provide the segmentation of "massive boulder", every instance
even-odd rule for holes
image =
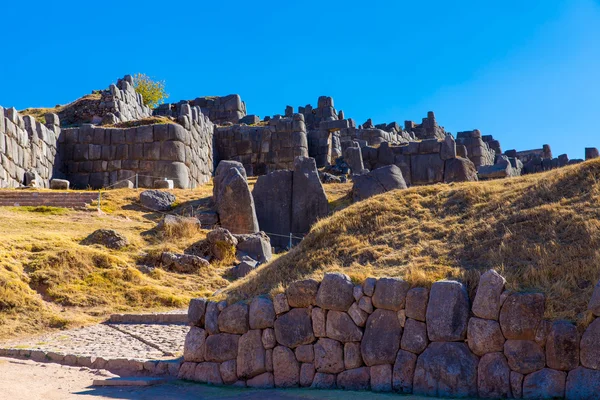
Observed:
[[[383,364],[390,364],[394,363],[399,347],[402,334],[402,328],[398,319],[396,312],[389,310],[377,309],[369,316],[361,343],[361,350],[364,361],[367,366]]]
[[[270,233],[271,243],[277,247],[285,247],[289,245],[289,240],[287,236],[292,232],[291,224],[292,208],[292,192],[293,172],[286,170],[277,170],[264,175],[259,176],[252,191],[258,223],[262,230]]]
[[[319,218],[323,218],[327,216],[329,212],[329,206],[326,194],[322,185],[314,158],[299,156],[294,159],[294,170],[292,190],[292,232],[300,234],[309,232],[310,228]]]
[[[129,245],[129,241],[125,236],[114,230],[110,229],[98,229],[92,233],[81,242],[81,244],[88,245],[98,244],[108,248],[118,250],[125,247]]]
[[[254,201],[249,188],[245,172],[241,163],[230,161],[221,161],[216,171],[214,181],[213,200],[216,206],[216,210],[219,216],[221,226],[235,234],[245,234],[258,232],[259,227],[254,205]]]
[[[364,167],[361,149],[357,142],[353,142],[353,146],[347,148],[344,152],[344,160],[350,168],[352,174],[362,174],[364,171]]]
[[[354,287],[350,279],[347,275],[339,273],[326,273],[317,291],[316,302],[319,307],[329,310],[347,311],[354,301],[353,291]]]
[[[360,175],[354,175],[353,180],[354,182],[352,192],[354,202],[360,201],[378,194],[397,189],[406,189],[407,186],[400,168],[395,165],[388,165],[374,170],[368,173]]]
[[[464,340],[466,337],[469,312],[469,301],[467,291],[463,284],[453,281],[439,281],[432,284],[426,315],[427,330],[429,338],[432,342],[446,341],[450,342]]]
[[[416,365],[413,384],[413,393],[419,395],[449,397],[476,397],[478,393],[477,377],[478,357],[471,353],[465,343],[434,342],[419,356]]]
[[[502,331],[506,339],[523,340],[534,340],[537,328],[541,322],[544,314],[544,295],[540,293],[515,293],[507,297],[501,309],[499,319]]]
[[[157,190],[144,190],[140,195],[140,202],[143,207],[155,211],[166,211],[170,210],[173,204],[176,200],[176,196],[168,192]]]
[[[474,300],[473,299],[472,311],[477,317],[485,319],[498,320],[498,318],[501,306],[501,297],[505,284],[506,280],[494,270],[489,270],[481,275]]]
[[[278,343],[292,349],[300,345],[312,343],[315,339],[312,326],[310,309],[305,308],[295,308],[278,317],[274,324],[275,335]]]
[[[272,257],[272,249],[269,236],[263,231],[251,234],[245,234],[233,235],[237,240],[237,244],[236,248],[238,252],[238,258],[239,256],[239,252],[244,253],[261,264],[269,261]]]
[[[465,158],[453,158],[445,161],[444,178],[444,182],[449,183],[456,182],[478,181],[477,170],[474,164],[469,159]]]
[[[501,352],[485,354],[480,360],[478,366],[478,382],[479,396],[485,398],[491,398],[495,399],[502,398],[511,398],[510,377],[510,369],[505,357]]]

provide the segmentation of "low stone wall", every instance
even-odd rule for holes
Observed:
[[[4,109],[0,106],[0,188],[9,187],[16,187],[33,184],[38,187],[48,188],[50,180],[53,175],[54,164],[57,153],[56,142],[60,133],[59,120],[55,114],[47,114],[45,125],[37,121],[31,116],[20,116],[15,108]]]
[[[544,319],[545,297],[539,293],[512,293],[505,290],[505,279],[494,271],[489,271],[481,276],[475,296],[471,302],[464,284],[454,281],[438,281],[429,288],[419,287],[411,288],[407,282],[396,278],[370,278],[357,286],[345,275],[337,273],[326,274],[321,282],[306,280],[294,282],[274,298],[258,297],[247,303],[226,304],[197,299],[191,300],[188,316],[192,326],[185,340],[184,361],[179,371],[179,378],[219,385],[232,385],[264,388],[273,387],[308,387],[322,389],[367,390],[447,397],[596,399],[600,390],[600,318],[596,318],[581,336],[574,324],[563,321],[552,322]],[[590,303],[590,312],[600,317],[600,283]]]
[[[133,79],[129,74],[122,79],[118,79],[117,84],[111,84],[108,89],[97,93],[97,99],[94,95],[85,97],[76,101],[64,108],[59,114],[60,119],[63,126],[75,126],[89,123],[100,124],[108,114],[113,114],[117,121],[124,122],[148,117],[152,115],[152,110],[148,107],[144,105],[142,95],[136,92],[133,85]]]
[[[365,146],[361,148],[363,161],[365,168],[372,170],[388,165],[396,165],[401,169],[405,182],[409,185],[420,185],[438,183],[477,180],[475,167],[469,160],[457,156],[457,147],[451,135],[446,135],[444,140],[429,139],[418,142],[410,142],[401,146],[392,146],[388,143],[382,143],[379,147]]]
[[[214,126],[200,111],[198,107],[182,106],[178,123],[146,125],[130,128],[116,128],[100,127],[87,124],[77,128],[64,129],[59,139],[59,151],[63,158],[64,173],[74,188],[100,188],[109,186],[121,180],[132,179],[137,174],[141,175],[138,182],[140,187],[153,187],[154,181],[160,178],[172,179],[177,188],[193,188],[209,181],[212,175],[213,167],[212,143]]]
[[[262,175],[275,170],[286,169],[293,169],[294,158],[298,156],[308,156],[308,147],[304,115],[295,113],[292,117],[270,119],[265,126],[250,126],[244,125],[220,126],[215,129],[215,157],[217,165],[220,160],[231,160],[241,162],[244,166],[248,175]]]

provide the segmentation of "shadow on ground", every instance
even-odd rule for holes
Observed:
[[[331,390],[292,389],[256,389],[225,387],[219,387],[180,381],[148,387],[92,387],[88,390],[78,392],[74,394],[85,396],[92,396],[111,399],[146,400],[154,399],[169,400],[239,399],[246,400],[261,400],[272,399],[295,400],[331,400],[335,399],[354,400],[384,400],[393,399],[422,400],[435,398],[417,396],[393,394],[389,393],[383,394],[368,392],[358,392]]]

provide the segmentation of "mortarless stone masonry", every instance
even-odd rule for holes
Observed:
[[[600,318],[596,318],[580,338],[576,326],[565,321],[552,322],[543,320],[544,298],[542,294],[504,293],[504,279],[492,270],[482,275],[474,298],[473,317],[466,288],[460,282],[442,281],[433,284],[431,290],[410,287],[408,283],[396,278],[367,279],[362,285],[353,285],[349,277],[339,273],[326,274],[321,284],[311,279],[289,284],[285,294],[277,295],[277,307],[269,298],[261,297],[250,301],[251,307],[260,298],[261,327],[248,323],[247,306],[241,303],[231,304],[220,312],[214,303],[201,299],[193,300],[189,311],[191,327],[188,336],[203,340],[186,340],[180,378],[203,382],[254,387],[302,387],[354,390],[391,391],[441,397],[597,399],[600,388]],[[213,309],[221,332],[204,330],[204,309]],[[600,289],[600,282],[588,307],[596,313]],[[361,306],[365,299],[377,306],[366,308]],[[237,363],[237,371],[226,368],[229,363]],[[237,308],[244,310],[243,317],[232,311]],[[213,366],[211,374],[204,373]]]

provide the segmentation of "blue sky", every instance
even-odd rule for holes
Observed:
[[[258,1],[142,2],[105,0],[101,2],[9,2],[1,6],[0,35],[3,39],[0,67],[0,106],[23,108],[67,103],[94,89],[101,89],[128,73],[142,72],[166,82],[171,101],[207,95],[241,94],[250,112],[261,116],[282,113],[287,105],[315,104],[319,95],[333,96],[336,107],[360,123],[371,117],[375,123],[410,120],[420,121],[430,109],[436,112],[438,122],[452,132],[477,128],[501,141],[503,150],[539,148],[544,143],[551,144],[554,154],[568,153],[571,158],[583,157],[584,146],[600,146],[600,0],[408,1],[312,1],[294,2]]]

